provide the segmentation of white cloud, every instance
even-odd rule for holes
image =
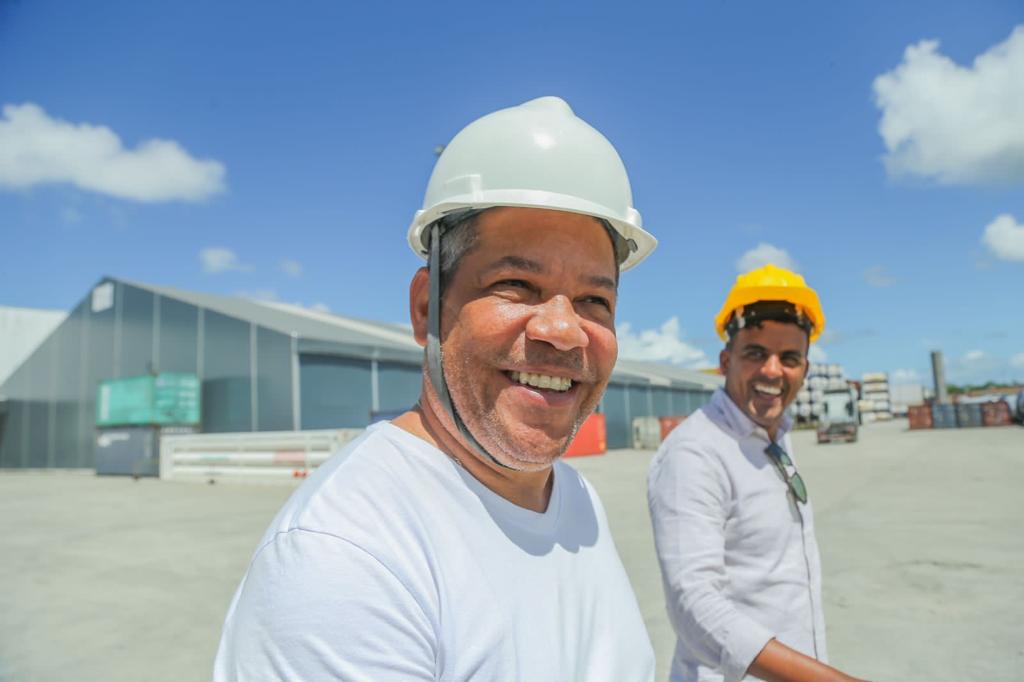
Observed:
[[[1010,359],[1009,364],[1013,367],[1019,369],[1024,369],[1024,352],[1013,355]]]
[[[828,360],[828,356],[824,349],[817,345],[811,345],[808,354],[809,361],[813,363],[826,363]]]
[[[1003,381],[1013,372],[1013,358],[995,355],[980,349],[972,349],[960,356],[951,359],[946,366],[949,383],[962,384],[980,384],[990,381]]]
[[[274,289],[255,289],[253,290],[240,290],[235,292],[235,296],[256,301],[265,302],[279,302],[280,298]]]
[[[1024,262],[1024,226],[1017,223],[1015,217],[1009,214],[1001,214],[985,228],[982,240],[995,256],[1003,260],[1018,261]],[[1020,123],[1024,128],[1024,118]]]
[[[302,264],[296,260],[286,259],[280,263],[280,269],[286,274],[293,277],[298,277],[303,273],[304,269]]]
[[[232,250],[221,247],[210,247],[202,249],[199,253],[199,257],[204,272],[214,274],[229,271],[248,271],[252,269],[251,266],[244,264],[239,261],[238,257]]]
[[[321,313],[330,313],[330,309],[328,305],[322,302],[318,302],[308,305],[300,301],[295,301],[289,304],[289,305]]]
[[[633,333],[630,323],[624,322],[617,327],[618,344],[620,356],[626,359],[666,362],[692,368],[706,367],[711,364],[703,351],[683,341],[678,318],[674,315],[657,329],[644,330],[638,333]]]
[[[890,375],[891,381],[894,385],[915,384],[919,384],[923,381],[920,375],[915,369],[907,369],[901,368],[893,371]]]
[[[877,77],[873,85],[876,103],[883,113],[879,129],[888,153],[884,159],[888,171],[894,175],[917,175],[950,184],[1024,182],[1024,26],[1017,26],[1008,39],[976,57],[971,67],[960,66],[938,52],[939,41],[922,41],[905,49],[903,62],[894,69]]]
[[[770,263],[789,270],[798,271],[797,263],[785,250],[770,244],[762,242],[752,249],[743,254],[736,262],[736,267],[739,272],[744,273]]]
[[[864,274],[865,281],[871,286],[879,288],[884,288],[892,286],[895,282],[895,278],[890,275],[884,267],[885,266],[877,265],[868,268]]]
[[[28,103],[20,105],[5,105],[0,123],[0,187],[23,190],[44,183],[70,183],[80,188],[120,198],[143,202],[180,201],[199,201],[224,190],[224,165],[216,161],[192,158],[178,143],[171,140],[152,139],[141,142],[135,149],[125,149],[119,137],[110,128],[83,123],[76,124],[50,117],[39,105]]]

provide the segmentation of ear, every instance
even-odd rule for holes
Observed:
[[[724,377],[727,373],[729,364],[730,356],[730,352],[728,348],[724,348],[720,351],[719,360],[719,370]]]
[[[421,346],[425,347],[427,342],[428,326],[429,284],[429,273],[427,267],[421,267],[415,274],[410,284],[409,294],[410,318],[416,342]]]

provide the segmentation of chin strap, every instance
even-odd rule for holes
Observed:
[[[502,468],[512,469],[500,462],[484,449],[470,432],[453,405],[444,376],[442,360],[443,356],[440,340],[440,245],[442,228],[439,220],[430,227],[430,236],[428,268],[429,278],[428,323],[427,345],[426,349],[428,372],[431,383],[443,407],[453,420],[464,440],[479,457]]]

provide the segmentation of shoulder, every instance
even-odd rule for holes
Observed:
[[[716,421],[710,418],[706,407],[694,412],[668,435],[655,454],[650,467],[652,474],[665,468],[684,467],[703,467],[712,465],[720,459],[723,444],[728,444],[729,438]]]
[[[438,491],[445,483],[446,458],[436,456],[425,442],[421,448],[413,435],[404,440],[403,433],[390,426],[373,428],[330,458],[297,490],[278,513],[255,552],[249,574],[262,567],[266,580],[277,574],[294,583],[302,576],[322,582],[321,570],[335,576],[347,584],[359,585],[343,566],[368,579],[392,582],[403,589],[412,589],[429,570],[428,550],[431,531],[425,518],[430,504],[444,498]]]
[[[444,465],[451,464],[427,445],[392,428],[372,428],[321,466],[289,499],[270,526],[253,557],[226,620],[217,669],[241,671],[235,677],[260,677],[259,672],[277,668],[271,660],[303,670],[302,679],[349,678],[345,670],[392,671],[395,659],[418,665],[425,679],[434,679],[439,600],[429,558],[430,534],[423,517],[446,480]]]
[[[437,637],[436,601],[424,587],[344,538],[297,528],[276,534],[255,556],[227,614],[216,663],[217,679],[264,679],[270,670],[289,669],[297,679],[340,679],[353,670],[387,670],[397,659],[421,670],[418,679],[433,679]]]
[[[395,568],[375,555],[373,551],[343,536],[299,528],[277,532],[259,548],[246,575],[246,582],[256,582],[266,587],[281,582],[280,589],[270,589],[260,592],[267,599],[284,594],[289,599],[308,591],[324,599],[328,593],[343,599],[346,595],[358,595],[367,587],[366,582],[380,584],[382,580],[407,591],[401,575],[395,572]]]
[[[291,497],[277,515],[263,539],[261,547],[292,531],[302,531],[340,539],[365,549],[399,543],[417,534],[424,498],[436,497],[436,489],[444,483],[450,462],[434,453],[429,445],[389,425],[373,428],[338,452],[316,470]]]
[[[320,531],[330,530],[330,523],[336,521],[335,511],[341,511],[340,503],[346,507],[372,495],[376,496],[401,483],[403,467],[396,465],[407,456],[402,447],[380,429],[380,427],[369,431],[336,453],[315,471],[287,502],[278,521],[277,531],[299,528]]]
[[[684,487],[691,487],[695,489],[714,489],[724,496],[729,487],[729,477],[725,464],[728,448],[735,447],[735,443],[709,415],[706,407],[695,412],[668,435],[655,454],[648,471],[648,486],[649,498],[659,491],[677,491]]]

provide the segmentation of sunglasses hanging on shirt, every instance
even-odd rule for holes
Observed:
[[[808,498],[806,486],[790,457],[780,446],[773,442],[765,450],[782,475],[795,497],[802,503],[806,504]]]

